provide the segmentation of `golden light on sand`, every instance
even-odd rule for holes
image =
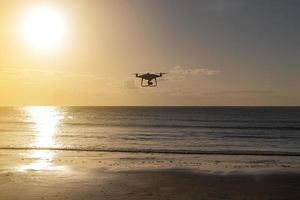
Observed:
[[[66,166],[60,165],[54,165],[53,163],[53,159],[55,154],[53,151],[47,150],[33,150],[35,151],[31,151],[28,153],[21,153],[21,156],[24,157],[24,156],[29,158],[30,160],[34,160],[34,162],[33,162],[19,166],[17,167],[17,171],[24,172],[30,170],[38,171],[41,170],[54,170],[59,171],[66,170]]]
[[[66,29],[65,16],[57,9],[53,8],[49,6],[38,6],[40,7],[35,7],[27,11],[22,18],[21,23],[21,33],[25,41],[31,46],[35,49],[40,50],[51,50],[59,46],[63,41],[65,35]]]

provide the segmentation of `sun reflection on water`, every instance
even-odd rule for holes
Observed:
[[[63,112],[59,111],[56,107],[38,106],[39,107],[33,106],[35,107],[27,107],[23,108],[25,113],[27,117],[27,121],[31,122],[33,125],[33,131],[35,132],[35,136],[34,140],[30,146],[37,148],[47,148],[56,147],[60,146],[55,142],[55,136],[59,130],[59,126],[61,122],[64,118]],[[50,150],[33,150],[26,154],[25,156],[30,159],[34,160],[34,162],[20,166],[18,169],[19,171],[34,170],[60,170],[64,168],[63,166],[53,166],[53,159],[55,155],[55,152]]]
[[[32,146],[37,147],[52,147],[56,146],[55,141],[55,135],[57,132],[61,121],[64,117],[62,112],[61,112],[55,107],[27,107],[26,106],[25,111],[29,119],[34,125],[34,129],[36,133],[36,136],[35,141],[32,145]]]

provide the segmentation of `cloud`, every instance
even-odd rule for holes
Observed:
[[[0,69],[0,77],[4,78],[7,77],[17,78],[24,79],[32,79],[32,77],[43,79],[43,78],[60,79],[77,79],[98,80],[107,79],[107,77],[91,74],[74,73],[72,72],[53,70],[47,70],[31,68],[4,68]]]
[[[178,81],[183,80],[188,76],[198,76],[203,75],[207,76],[214,75],[220,73],[220,70],[215,70],[204,68],[187,68],[179,66],[175,66],[169,71],[169,75],[168,76],[169,80]]]
[[[272,90],[230,90],[226,91],[221,91],[211,92],[207,92],[206,95],[215,96],[221,96],[238,95],[273,95],[277,93],[276,91]]]
[[[273,96],[278,94],[278,92],[273,90],[262,90],[264,89],[258,90],[254,90],[256,89],[250,90],[229,90],[219,91],[201,92],[197,92],[189,90],[179,89],[173,89],[175,90],[170,90],[160,91],[165,95],[170,95],[176,97],[196,98],[221,98],[221,99],[225,97],[241,97],[260,96]]]

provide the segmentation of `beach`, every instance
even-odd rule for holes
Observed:
[[[0,167],[0,199],[83,199],[193,199],[300,199],[300,161],[298,157],[256,156],[188,155],[148,154],[91,152],[31,151],[9,150],[0,150]]]
[[[227,199],[296,199],[300,199],[300,163],[299,108],[225,107],[51,107],[0,107],[0,149],[0,200],[47,199],[51,200],[62,199],[129,199],[187,200],[202,199],[214,200]]]

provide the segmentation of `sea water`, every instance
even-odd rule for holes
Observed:
[[[196,154],[242,154],[261,155],[300,155],[300,107],[57,107],[39,106],[37,107],[0,107],[0,149],[49,149],[77,151],[102,151],[160,153]]]

